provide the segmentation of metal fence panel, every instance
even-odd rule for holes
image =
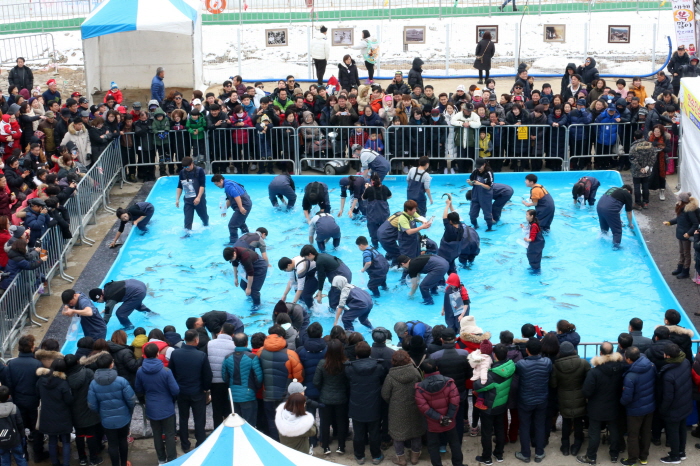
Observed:
[[[336,169],[328,166],[328,162],[335,160],[348,165],[351,170],[357,171],[360,167],[359,159],[352,158],[351,147],[357,143],[363,147],[369,147],[381,154],[386,154],[387,136],[384,126],[300,126],[297,131],[299,162],[302,170],[310,169],[324,172],[328,174],[336,174]]]

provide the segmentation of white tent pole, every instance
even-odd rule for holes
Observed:
[[[234,412],[234,407],[233,396],[232,391],[230,385],[228,389],[229,393],[229,399],[231,407],[232,415]]]

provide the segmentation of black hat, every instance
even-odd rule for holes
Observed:
[[[463,105],[463,109],[465,109],[471,111],[475,108],[474,107],[472,103],[468,102]]]
[[[60,111],[61,116],[63,116],[67,117],[71,115],[71,113],[70,109],[66,108],[62,108]]]

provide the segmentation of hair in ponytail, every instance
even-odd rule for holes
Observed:
[[[377,188],[381,187],[382,183],[379,175],[375,173],[371,177],[371,181],[374,188]]]
[[[566,320],[559,320],[557,323],[557,330],[562,333],[567,333],[572,332],[576,330],[576,326],[572,323],[571,323]]]
[[[537,213],[535,209],[530,209],[526,212],[529,214],[533,217],[532,223],[539,225],[539,221],[537,217]]]

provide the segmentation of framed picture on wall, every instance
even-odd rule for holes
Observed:
[[[336,28],[331,30],[332,46],[350,46],[354,45],[354,39],[353,28]]]
[[[608,28],[608,43],[630,43],[630,35],[631,25],[610,25]]]
[[[476,26],[476,43],[483,39],[484,32],[489,32],[491,35],[491,41],[494,43],[498,43],[498,25],[493,25],[491,26]]]
[[[426,28],[425,26],[404,26],[403,42],[405,45],[416,44],[425,44]]]
[[[285,27],[280,29],[265,29],[266,47],[273,47],[288,46],[288,31]]]
[[[544,29],[543,38],[544,42],[565,42],[566,25],[544,25]]]

